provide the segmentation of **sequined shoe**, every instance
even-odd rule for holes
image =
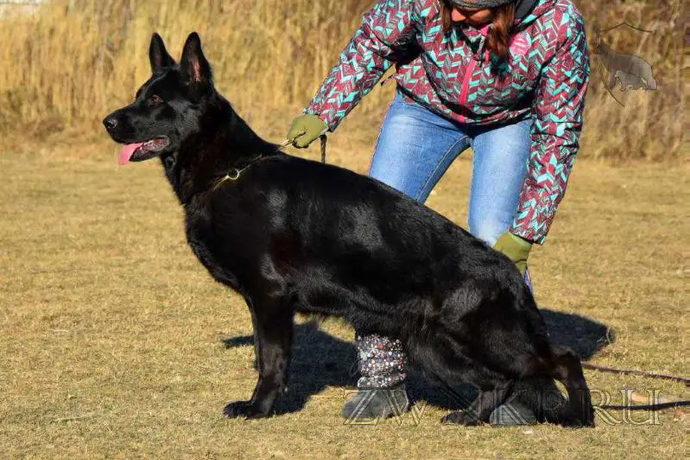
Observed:
[[[383,417],[384,418],[401,415],[409,409],[410,402],[403,382],[393,387],[389,388],[359,389],[356,394],[347,400],[341,411],[341,415],[347,419],[363,419]]]

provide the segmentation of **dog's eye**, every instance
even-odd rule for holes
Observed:
[[[162,98],[161,98],[157,95],[151,95],[147,100],[147,104],[150,105],[155,105],[159,104],[163,102]]]

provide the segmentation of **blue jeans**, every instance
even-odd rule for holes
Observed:
[[[414,102],[406,102],[398,93],[388,108],[381,128],[368,175],[383,182],[420,202],[424,202],[433,188],[457,156],[469,147],[473,149],[473,166],[468,209],[468,231],[492,247],[499,236],[510,227],[517,209],[519,193],[527,171],[531,120],[527,119],[516,123],[487,127],[458,124],[434,113]],[[374,335],[362,337],[357,333],[356,340],[358,349],[360,377],[357,388],[390,388],[404,381],[405,377],[404,365],[405,360],[400,341]],[[532,288],[527,271],[524,280]]]
[[[393,187],[420,202],[424,202],[433,188],[457,156],[469,147],[473,149],[473,165],[467,223],[469,232],[492,247],[499,236],[510,227],[517,209],[519,193],[526,174],[530,142],[530,130],[531,120],[487,128],[468,125],[461,125],[442,117],[413,102],[407,102],[398,94],[389,106],[380,131],[370,169],[369,175]]]

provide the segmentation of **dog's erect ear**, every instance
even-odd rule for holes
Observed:
[[[210,66],[203,53],[201,47],[201,42],[198,34],[193,31],[188,37],[184,46],[180,67],[181,72],[183,77],[183,81],[188,84],[200,89],[212,85],[212,75]]]
[[[162,39],[157,33],[154,33],[151,39],[149,50],[149,54],[152,72],[153,74],[163,72],[163,69],[174,67],[175,63],[172,57],[168,54]]]

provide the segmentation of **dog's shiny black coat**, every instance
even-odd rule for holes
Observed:
[[[259,378],[251,399],[226,405],[225,416],[261,417],[270,415],[276,399],[286,387],[295,312],[341,316],[362,333],[375,333],[401,339],[412,361],[448,386],[467,380],[482,390],[472,411],[450,413],[444,420],[464,424],[485,423],[494,407],[504,402],[518,380],[554,378],[564,383],[569,395],[570,415],[555,421],[570,425],[594,425],[590,397],[579,360],[570,351],[555,351],[549,343],[545,326],[531,294],[512,262],[440,215],[382,183],[341,168],[289,156],[256,135],[213,87],[210,67],[203,54],[197,33],[188,37],[179,66],[169,56],[160,37],[154,33],[149,50],[153,73],[132,104],[112,113],[103,121],[113,139],[121,143],[141,142],[154,138],[167,139],[163,150],[134,154],[132,162],[159,155],[170,183],[184,208],[186,233],[190,247],[213,277],[243,295],[249,308],[254,329]],[[218,181],[234,168],[241,171],[238,180]]]

